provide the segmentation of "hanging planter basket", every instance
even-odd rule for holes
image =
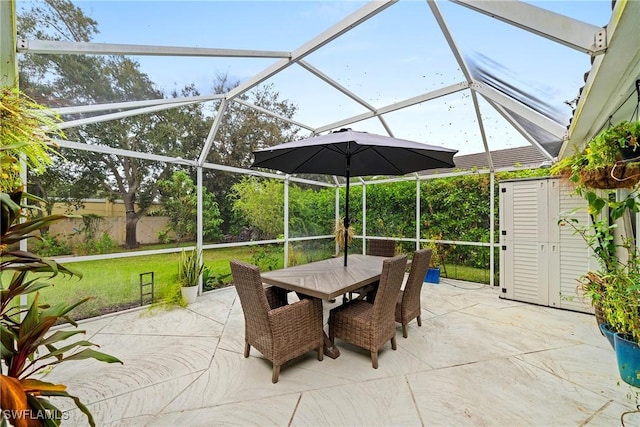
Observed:
[[[613,165],[590,170],[586,169],[582,169],[579,173],[581,183],[590,188],[601,189],[632,188],[640,182],[640,164],[636,163],[627,163],[619,161]]]

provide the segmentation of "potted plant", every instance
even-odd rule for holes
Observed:
[[[203,271],[204,266],[202,262],[201,253],[195,248],[189,252],[183,250],[181,254],[181,259],[179,265],[179,273],[178,273],[182,296],[188,304],[195,303],[198,293],[199,279]]]
[[[580,277],[578,288],[579,293],[590,298],[593,306],[603,314],[599,326],[604,335],[613,340],[621,378],[629,384],[640,387],[640,315],[640,257],[632,231],[626,231],[624,226],[619,227],[620,223],[630,222],[630,215],[640,211],[640,204],[637,199],[637,189],[621,200],[615,200],[615,191],[611,190],[597,192],[580,188],[577,192],[585,197],[591,219],[588,224],[580,224],[573,216],[573,212],[560,219],[559,224],[572,227],[585,241],[592,250],[600,266],[599,271],[591,271]]]
[[[640,121],[623,121],[602,131],[589,141],[583,150],[563,159],[551,167],[551,174],[563,176],[584,187],[602,189],[625,188],[633,188],[640,180],[640,152],[636,153],[640,139]]]
[[[437,244],[435,240],[440,240],[442,237],[441,233],[440,235],[434,236],[428,245],[428,249],[431,249],[432,253],[430,260],[429,267],[425,276],[424,282],[438,284],[440,281],[440,262],[441,260],[440,245]]]
[[[68,328],[51,331],[53,326],[64,320],[77,329],[77,325],[69,315],[72,310],[89,299],[52,306],[41,302],[38,291],[50,285],[47,280],[59,274],[81,277],[78,273],[55,262],[18,248],[19,242],[38,237],[34,233],[41,228],[67,217],[63,215],[33,217],[28,214],[38,207],[32,204],[41,200],[22,191],[19,162],[22,157],[33,171],[40,172],[50,163],[50,138],[42,127],[55,125],[54,117],[43,113],[43,108],[22,94],[17,88],[3,87],[0,91],[0,163],[3,172],[0,176],[0,275],[7,274],[8,280],[0,285],[0,356],[2,360],[0,364],[0,424],[4,425],[8,422],[15,426],[60,425],[63,414],[49,398],[54,397],[71,398],[88,419],[90,425],[95,425],[92,415],[78,398],[69,394],[64,384],[54,384],[43,380],[43,373],[68,360],[94,359],[110,363],[123,363],[117,358],[94,350],[97,345],[85,340],[73,342],[71,338],[86,331]],[[20,296],[36,293],[27,307],[20,305]]]

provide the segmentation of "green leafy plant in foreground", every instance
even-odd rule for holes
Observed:
[[[0,400],[0,427],[11,423],[14,427],[49,426],[60,426],[63,413],[48,399],[52,397],[70,397],[94,426],[95,422],[90,412],[78,398],[68,393],[64,384],[56,384],[42,380],[43,374],[51,368],[65,361],[91,358],[109,363],[122,362],[114,357],[95,350],[96,345],[86,340],[68,342],[70,338],[86,331],[78,330],[50,330],[60,321],[66,321],[73,326],[78,326],[69,316],[70,311],[88,300],[88,298],[69,304],[63,303],[52,306],[39,303],[39,290],[51,285],[48,280],[60,274],[72,277],[81,275],[55,262],[17,248],[20,242],[36,237],[39,230],[67,217],[62,215],[28,217],[27,213],[39,212],[39,207],[27,203],[41,203],[42,200],[22,192],[20,158],[37,174],[52,162],[49,156],[51,139],[47,133],[55,132],[56,119],[48,116],[42,107],[23,95],[17,88],[3,86],[0,90],[0,175],[0,277],[5,274],[12,275],[6,287],[0,282]],[[36,295],[28,307],[20,306],[20,296],[33,293]]]
[[[80,277],[78,273],[59,264],[26,251],[10,249],[22,240],[34,237],[31,233],[43,226],[49,225],[66,216],[59,215],[43,217],[21,222],[23,193],[19,191],[12,194],[0,193],[1,233],[0,274],[11,273],[12,277],[7,287],[0,290],[0,356],[3,362],[0,377],[0,402],[3,410],[1,424],[6,426],[7,418],[15,427],[40,425],[49,426],[60,425],[62,413],[49,401],[50,397],[70,397],[79,409],[86,415],[91,425],[95,425],[92,415],[76,396],[69,395],[64,384],[54,384],[41,379],[42,374],[47,370],[65,361],[91,358],[109,363],[122,362],[114,357],[95,350],[96,344],[83,340],[70,343],[69,338],[86,332],[82,330],[50,330],[62,320],[77,328],[77,324],[68,316],[72,310],[91,298],[86,298],[71,304],[62,303],[52,306],[39,303],[39,290],[51,285],[46,280],[61,274]],[[36,292],[28,308],[21,307],[18,303],[20,296]]]

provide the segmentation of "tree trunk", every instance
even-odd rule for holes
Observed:
[[[136,248],[140,245],[137,241],[137,224],[139,217],[136,213],[132,211],[128,211],[126,215],[126,222],[125,231],[126,229],[125,248],[130,249]]]

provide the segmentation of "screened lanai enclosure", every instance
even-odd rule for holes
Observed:
[[[503,1],[244,2],[38,2],[0,1],[1,85],[19,84],[23,92],[60,116],[55,162],[42,176],[29,175],[28,190],[45,199],[50,211],[79,214],[49,233],[47,253],[67,263],[96,262],[113,273],[113,282],[126,283],[130,297],[113,308],[138,300],[138,270],[131,268],[121,277],[115,268],[142,256],[153,256],[147,266],[152,271],[187,245],[207,250],[250,246],[256,263],[276,251],[279,264],[263,264],[264,269],[331,256],[339,251],[332,228],[343,215],[345,178],[319,175],[287,175],[271,170],[251,168],[254,150],[347,128],[455,149],[454,168],[400,175],[352,178],[350,199],[356,235],[350,252],[365,251],[367,239],[392,238],[407,252],[426,245],[439,249],[445,269],[472,267],[482,270],[487,283],[498,286],[498,180],[505,178],[546,175],[549,166],[579,148],[606,126],[637,115],[636,82],[640,77],[640,1],[535,2]],[[213,260],[210,274],[223,281],[229,260],[217,260],[226,270],[217,272]],[[162,275],[155,280],[170,282],[173,278]]]

